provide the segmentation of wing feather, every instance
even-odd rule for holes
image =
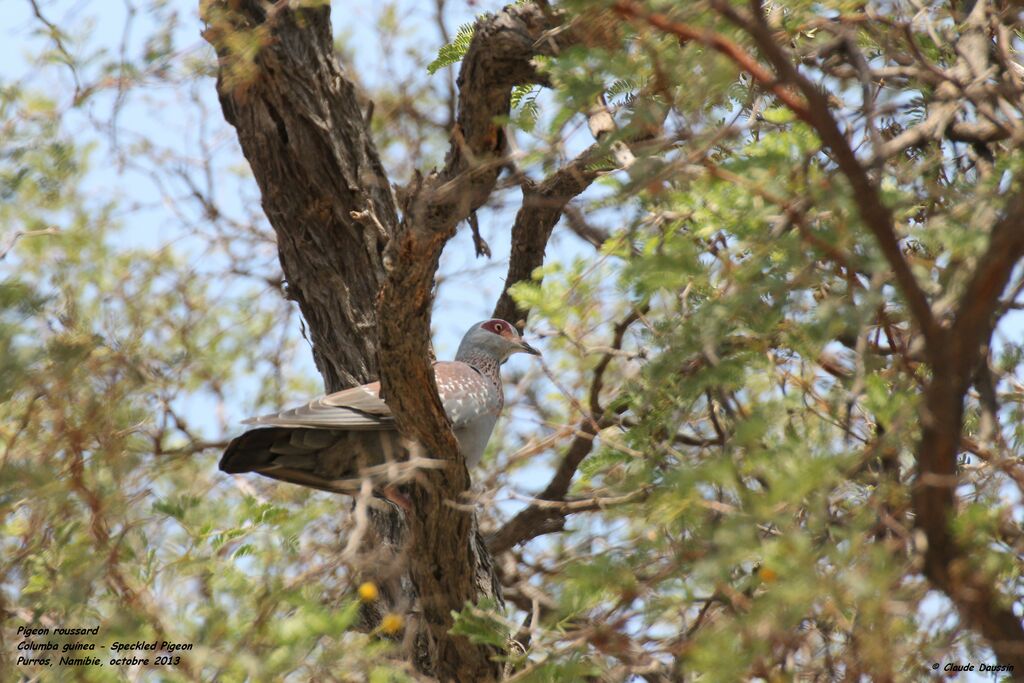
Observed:
[[[456,431],[469,426],[485,416],[492,415],[496,417],[503,405],[503,395],[498,385],[475,368],[465,363],[454,361],[442,361],[435,363],[435,375],[442,404]]]
[[[303,406],[245,420],[245,424],[285,427],[301,427],[346,430],[390,430],[395,428],[393,415],[385,402],[381,399],[379,381],[316,398]],[[456,430],[469,425],[479,418],[500,412],[504,397],[493,381],[468,364],[454,361],[439,361],[434,364],[435,375],[442,404]]]
[[[408,456],[408,447],[397,432],[390,409],[380,397],[380,384],[376,382],[318,398],[303,406],[245,421],[259,426],[232,440],[221,459],[220,468],[227,473],[257,472],[266,476],[329,491],[345,492],[358,484],[364,468],[387,462],[405,460]],[[437,362],[434,366],[439,395],[470,467],[479,460],[504,402],[499,383],[470,365],[459,362]]]
[[[248,419],[243,423],[284,427],[306,427],[326,429],[357,430],[388,430],[394,428],[394,420],[389,408],[379,396],[379,381],[320,397],[302,406],[277,413]]]

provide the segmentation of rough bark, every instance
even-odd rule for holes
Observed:
[[[389,183],[360,110],[353,85],[344,76],[334,56],[328,5],[299,8],[250,1],[206,4],[203,8],[208,27],[204,36],[218,51],[217,88],[225,118],[233,126],[261,190],[263,208],[276,234],[289,297],[297,302],[309,329],[315,360],[329,392],[369,381],[377,375],[376,295],[384,278],[380,255],[399,221]],[[230,48],[243,39],[261,47],[251,62]]]
[[[515,302],[509,290],[516,284],[532,279],[535,270],[543,264],[547,244],[554,228],[568,208],[570,201],[585,191],[601,175],[597,168],[612,163],[621,168],[628,168],[637,160],[630,145],[649,142],[661,133],[661,126],[641,125],[637,131],[631,122],[627,124],[627,129],[634,129],[625,141],[614,134],[618,132],[613,114],[602,96],[588,114],[588,126],[597,143],[539,183],[526,179],[522,182],[523,202],[513,224],[510,260],[505,285],[493,312],[493,317],[509,321],[523,331],[530,311]],[[579,230],[581,221],[570,221],[571,229],[598,248],[607,236],[598,237],[593,231]],[[664,107],[662,121],[669,111]]]
[[[554,27],[550,18],[534,5],[511,6],[492,19],[479,23],[459,74],[459,112],[444,169],[416,179],[407,192],[402,221],[384,257],[388,274],[380,295],[379,326],[382,388],[401,431],[415,438],[431,457],[447,460],[447,469],[425,471],[411,491],[412,509],[408,516],[410,541],[417,551],[410,557],[410,572],[418,591],[435,667],[432,673],[442,680],[489,680],[501,677],[493,648],[472,645],[464,638],[451,636],[452,614],[483,595],[492,595],[498,581],[481,580],[480,564],[491,560],[476,531],[474,517],[459,498],[470,486],[469,476],[437,394],[428,354],[429,325],[434,278],[442,249],[455,232],[456,226],[487,201],[506,162],[507,140],[498,120],[509,114],[511,87],[541,80],[531,62],[534,55],[558,48],[554,39],[544,40],[545,32]],[[411,387],[430,387],[430,391],[411,391]]]
[[[599,174],[588,166],[588,162],[593,162],[595,154],[590,150],[540,183],[525,183],[523,190],[523,204],[516,216],[512,231],[512,247],[508,272],[504,289],[494,310],[493,317],[507,320],[522,330],[529,312],[516,305],[508,289],[516,283],[530,279],[534,270],[543,264],[546,245],[568,202],[586,189]]]
[[[209,27],[203,36],[218,50],[218,92],[226,120],[233,125],[261,190],[263,207],[276,233],[290,297],[296,300],[308,325],[317,364],[330,391],[365,382],[378,375],[402,433],[416,440],[431,457],[450,461],[447,470],[425,470],[408,492],[412,507],[403,523],[386,515],[375,522],[383,542],[396,548],[408,543],[408,580],[400,582],[406,594],[395,604],[419,602],[419,625],[413,662],[419,671],[446,681],[491,680],[501,676],[494,650],[451,635],[452,612],[484,596],[501,597],[491,558],[477,530],[473,509],[458,504],[470,478],[441,407],[430,366],[429,335],[433,284],[440,253],[458,225],[487,200],[504,165],[507,143],[499,118],[509,113],[511,87],[541,80],[530,60],[537,54],[549,54],[568,38],[545,35],[558,19],[534,5],[517,5],[480,21],[460,71],[458,115],[444,169],[415,179],[403,194],[402,219],[351,84],[334,59],[328,5],[207,0],[201,8]]]
[[[959,300],[954,321],[933,353],[941,359],[932,368],[933,376],[926,390],[922,421],[922,435],[916,454],[918,473],[913,499],[917,525],[925,534],[924,572],[932,582],[951,598],[966,621],[986,638],[1001,663],[1013,665],[1015,671],[1024,671],[1024,627],[991,579],[969,561],[969,555],[953,535],[951,525],[956,513],[957,459],[961,446],[965,397],[979,366],[987,358],[999,300],[1015,268],[1024,256],[1024,190],[1018,190],[1004,208],[1002,217],[992,229],[989,244]]]

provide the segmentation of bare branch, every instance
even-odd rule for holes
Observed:
[[[604,385],[604,375],[617,351],[621,350],[626,330],[648,310],[646,306],[632,312],[615,326],[612,343],[595,368],[589,393],[589,403],[590,413],[581,420],[576,435],[564,454],[554,474],[545,489],[536,497],[543,501],[563,501],[569,490],[573,478],[580,465],[593,449],[594,439],[600,430],[613,424],[613,420],[600,405],[600,395]],[[488,546],[493,554],[498,554],[532,538],[564,529],[567,510],[545,504],[533,504],[519,512],[488,539]],[[624,412],[624,407],[616,409],[616,413]]]
[[[62,60],[71,72],[75,87],[74,98],[74,103],[78,104],[82,96],[83,90],[77,68],[77,62],[68,49],[64,41],[65,34],[61,29],[44,16],[36,0],[29,0],[34,15],[47,29],[57,51],[60,55]]]
[[[610,237],[610,233],[606,230],[602,228],[594,226],[587,221],[581,209],[574,204],[570,203],[564,207],[563,212],[566,218],[569,229],[582,239],[589,243],[596,248],[600,248]]]
[[[595,162],[596,144],[538,185],[528,183],[523,186],[523,204],[516,216],[512,231],[512,245],[508,273],[503,291],[494,309],[493,317],[509,321],[521,328],[525,325],[528,311],[517,307],[508,290],[518,282],[529,280],[534,270],[543,264],[546,245],[568,202],[587,188],[599,174],[587,167]]]
[[[7,239],[6,243],[0,250],[0,261],[4,260],[19,240],[24,237],[33,237],[45,235],[59,234],[61,229],[55,226],[51,227],[25,231],[16,231]]]
[[[588,114],[588,127],[597,142],[564,167],[543,181],[539,186],[528,181],[523,184],[523,205],[516,217],[512,232],[512,246],[508,273],[503,291],[492,316],[510,321],[521,329],[525,326],[528,310],[520,308],[514,302],[509,291],[513,285],[531,278],[534,270],[543,264],[545,248],[554,227],[566,211],[571,200],[586,190],[600,174],[595,168],[608,152],[619,168],[629,168],[637,159],[626,140],[612,138],[618,127],[603,95]],[[577,207],[572,229],[596,246],[600,245],[596,233],[582,228],[580,212]],[[649,127],[634,137],[629,142],[636,143],[649,140],[654,137]]]

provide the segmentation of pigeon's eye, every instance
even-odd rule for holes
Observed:
[[[499,333],[503,331],[504,330],[504,326],[500,323],[496,323],[494,327],[495,332]]]

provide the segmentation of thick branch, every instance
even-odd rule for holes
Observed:
[[[543,265],[545,249],[554,227],[568,207],[570,201],[588,188],[600,174],[595,168],[607,154],[622,168],[629,168],[637,159],[626,140],[614,138],[618,127],[603,95],[588,114],[588,126],[597,143],[538,185],[527,180],[523,185],[523,204],[514,222],[509,268],[503,291],[492,316],[510,321],[521,329],[525,326],[528,310],[517,306],[509,291],[513,285],[531,278],[535,269]],[[629,140],[633,144],[651,140],[655,134],[649,124]],[[580,225],[578,208],[572,229],[583,236],[588,231]],[[597,235],[592,231],[584,238],[597,246],[601,245]],[[663,112],[662,122],[667,114],[667,107]]]
[[[459,76],[460,107],[445,168],[424,178],[417,177],[404,195],[402,222],[351,83],[346,80],[335,59],[327,4],[295,8],[289,3],[207,0],[203,5],[207,39],[218,51],[218,89],[226,119],[233,124],[261,189],[264,209],[275,229],[290,296],[298,302],[311,334],[316,361],[330,390],[371,380],[378,366],[385,393],[403,434],[416,440],[433,457],[451,461],[448,472],[426,471],[411,490],[412,510],[408,519],[408,541],[414,547],[408,571],[421,607],[423,626],[416,641],[430,650],[429,657],[415,657],[419,670],[442,680],[489,680],[500,673],[491,650],[451,636],[452,612],[482,594],[496,594],[490,558],[474,529],[474,515],[455,504],[470,481],[439,402],[428,357],[429,323],[433,280],[441,251],[458,223],[486,201],[505,162],[506,139],[498,121],[509,113],[511,87],[539,79],[530,58],[558,47],[544,35],[551,22],[535,5],[516,6],[480,22]]]
[[[484,203],[493,190],[506,153],[507,142],[499,121],[509,114],[511,87],[539,79],[530,60],[554,46],[541,38],[552,25],[542,11],[534,5],[518,5],[479,22],[459,74],[459,111],[444,169],[415,180],[407,192],[404,217],[384,256],[388,274],[379,298],[380,367],[383,391],[401,432],[419,443],[431,457],[450,461],[446,471],[426,471],[409,495],[413,506],[408,516],[410,541],[417,551],[410,556],[410,574],[420,596],[423,617],[434,652],[434,675],[442,681],[495,680],[500,674],[493,647],[473,645],[464,637],[451,635],[452,613],[494,590],[481,582],[477,571],[481,562],[489,562],[482,544],[474,544],[474,516],[458,501],[469,486],[469,476],[437,394],[428,347],[433,283],[442,249],[455,232],[456,226]]]
[[[861,218],[874,235],[892,269],[924,338],[933,376],[926,391],[922,437],[917,453],[919,472],[913,500],[918,524],[926,534],[925,574],[952,599],[967,622],[985,636],[1001,661],[1024,670],[1024,628],[1008,606],[1003,605],[990,577],[979,576],[968,564],[962,549],[955,544],[950,527],[955,505],[956,456],[962,430],[964,397],[976,367],[988,345],[994,325],[993,315],[1000,295],[1024,251],[1024,228],[1021,224],[1024,198],[1016,194],[1007,205],[1003,219],[993,228],[990,243],[962,297],[952,330],[946,332],[935,320],[925,296],[901,254],[893,226],[892,215],[831,114],[826,95],[799,72],[772,35],[759,0],[752,0],[753,21],[745,19],[723,2],[714,3],[723,15],[747,31],[784,80],[796,84],[809,103],[814,127],[856,193]]]
[[[580,208],[571,202],[564,207],[563,212],[566,218],[568,228],[581,239],[587,242],[597,249],[600,249],[603,245],[611,236],[610,232],[604,228],[595,226],[589,223]]]
[[[529,280],[534,270],[543,264],[546,245],[568,202],[586,189],[599,173],[586,167],[594,162],[595,147],[590,149],[537,185],[529,184],[523,187],[523,204],[516,216],[512,231],[512,245],[508,272],[504,289],[494,309],[493,317],[507,320],[522,328],[529,312],[517,306],[509,292],[510,287],[519,282]]]
[[[961,440],[965,396],[977,365],[985,358],[994,326],[999,297],[1024,254],[1024,191],[1019,191],[1008,203],[1001,218],[992,231],[988,248],[975,267],[974,273],[960,299],[952,328],[942,350],[942,361],[932,368],[933,377],[926,391],[922,438],[917,450],[918,474],[913,500],[917,524],[926,534],[925,574],[952,599],[967,622],[986,638],[1002,663],[1014,665],[1016,670],[1024,670],[1024,629],[1008,604],[1003,603],[990,577],[980,574],[968,564],[964,550],[955,542],[950,527],[955,508],[956,458]]]
[[[217,88],[225,118],[235,127],[243,150],[260,187],[263,207],[276,233],[289,298],[296,300],[309,329],[315,360],[329,391],[370,381],[377,373],[376,294],[382,282],[381,251],[399,222],[390,186],[359,107],[354,88],[335,61],[328,4],[293,9],[286,3],[268,4],[251,0],[234,2],[210,2],[203,6],[203,17],[209,26],[203,35],[219,54]],[[258,47],[254,57],[246,47]]]

